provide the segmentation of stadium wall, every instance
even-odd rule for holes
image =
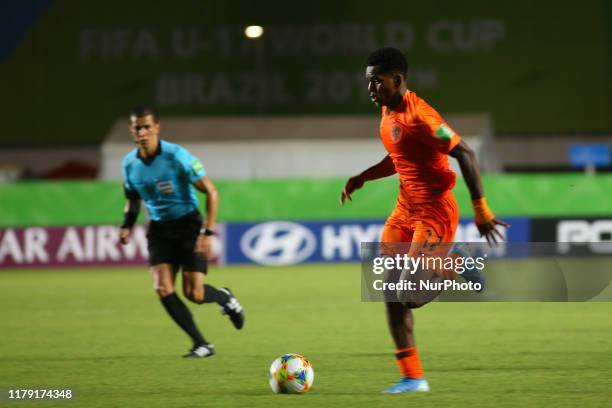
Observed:
[[[359,261],[360,242],[377,241],[385,218],[393,206],[397,192],[397,180],[390,179],[368,184],[364,190],[356,193],[353,201],[342,207],[338,203],[339,192],[343,185],[344,179],[311,180],[242,181],[218,182],[222,200],[219,225],[213,246],[213,261],[220,263],[256,263],[270,265],[286,265],[304,262],[328,262]],[[42,183],[35,182],[0,186],[0,268],[20,267],[106,265],[143,265],[147,258],[146,228],[142,223],[136,227],[132,243],[127,246],[119,246],[116,238],[124,200],[120,182],[86,182]],[[612,254],[612,175],[571,175],[488,176],[483,180],[491,203],[497,214],[513,225],[504,234],[508,242],[544,241],[565,243],[559,246],[560,253]],[[456,240],[472,242],[481,240],[472,219],[468,192],[461,181],[455,189],[461,210],[461,224],[457,232]]]
[[[398,190],[397,181],[393,178],[369,183],[354,195],[354,201],[343,207],[339,205],[338,198],[345,181],[343,178],[325,179],[260,180],[254,181],[216,181],[221,197],[219,219],[226,222],[240,222],[283,219],[296,220],[317,220],[374,218],[385,217],[394,205]],[[120,220],[124,203],[123,191],[120,182],[28,182],[0,185],[0,227],[116,224]],[[556,175],[542,174],[538,175],[494,175],[482,176],[489,203],[500,216],[529,216],[610,215],[612,211],[612,174],[562,174]],[[461,216],[472,216],[469,195],[464,183],[459,180],[454,190],[459,203]]]

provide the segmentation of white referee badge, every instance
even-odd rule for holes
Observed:
[[[160,181],[156,183],[156,186],[160,194],[164,195],[168,195],[173,193],[174,190],[173,187],[172,181]]]

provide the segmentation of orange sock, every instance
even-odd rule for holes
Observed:
[[[398,349],[395,353],[397,363],[403,377],[412,378],[424,378],[424,372],[418,355],[418,351],[416,347],[412,347],[408,348]]]

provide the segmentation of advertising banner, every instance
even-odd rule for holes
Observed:
[[[379,242],[384,223],[383,218],[370,220],[298,221],[279,220],[244,223],[225,223],[217,226],[213,244],[212,263],[227,264],[256,264],[272,266],[284,266],[302,263],[361,262],[361,246],[363,242]],[[138,225],[134,228],[132,239],[129,245],[122,246],[117,241],[118,227],[113,225],[92,226],[0,228],[0,268],[29,267],[98,266],[107,265],[146,265],[148,257],[146,234],[146,226]],[[520,258],[537,255],[531,252],[532,247],[526,243],[551,242],[556,250],[555,255],[566,256],[612,255],[612,219],[588,217],[578,218],[543,218],[503,217],[511,225],[510,229],[500,229],[505,241],[487,251],[491,257]],[[484,243],[472,219],[461,219],[455,237],[455,242]]]
[[[533,229],[532,240],[542,242],[556,242],[556,250],[559,255],[586,256],[591,256],[595,255],[604,256],[608,256],[612,255],[612,218],[604,218],[586,217],[558,218],[539,218],[532,221]]]
[[[98,225],[96,226],[50,227],[36,227],[0,229],[0,268],[27,267],[31,268],[44,267],[105,266],[146,266],[148,261],[148,252],[146,234],[146,226],[136,225],[133,230],[130,242],[126,245],[118,244],[118,227],[114,225]],[[220,224],[213,245],[211,263],[222,262],[222,247],[221,239],[225,227]]]
[[[371,242],[380,240],[384,220],[356,220],[350,221],[303,222],[273,221],[258,223],[246,223],[228,224],[226,234],[226,259],[228,263],[254,263],[279,266],[308,262],[333,262],[360,261],[360,246],[362,242]],[[511,228],[502,232],[507,242],[528,242],[530,237],[530,222],[528,218],[511,217],[506,220],[512,224]],[[477,242],[484,242],[472,220],[466,219],[460,221],[456,236],[456,241]],[[505,254],[505,247],[503,244],[494,250],[501,255]]]

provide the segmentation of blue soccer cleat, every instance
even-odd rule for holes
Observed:
[[[473,284],[480,284],[480,290],[474,290],[478,293],[480,293],[484,290],[486,278],[481,270],[477,269],[475,265],[470,268],[465,268],[463,273],[459,274],[464,280]],[[462,243],[455,243],[449,252],[452,254],[456,254],[463,258],[473,258],[466,244]]]
[[[393,394],[413,392],[429,392],[430,390],[427,380],[424,378],[417,378],[419,379],[411,378],[402,378],[399,382],[386,390],[382,392],[388,394]]]

